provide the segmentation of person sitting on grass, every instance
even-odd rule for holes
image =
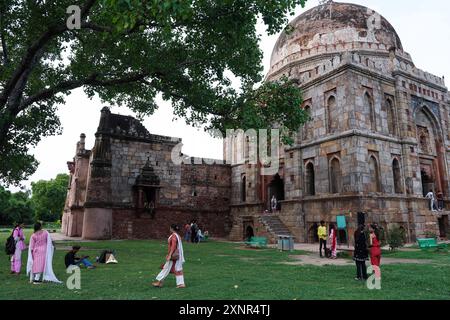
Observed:
[[[76,255],[79,251],[81,247],[79,246],[73,246],[71,251],[68,252],[65,257],[65,264],[67,269],[70,266],[78,266],[82,264],[88,269],[95,269],[95,266],[88,260],[88,256],[86,256],[82,258],[77,257]]]

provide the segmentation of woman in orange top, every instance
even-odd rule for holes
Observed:
[[[172,224],[170,228],[171,235],[168,239],[168,253],[166,257],[166,261],[162,268],[162,270],[155,279],[158,281],[151,283],[155,287],[162,287],[164,279],[171,273],[175,273],[177,288],[185,288],[184,277],[183,272],[184,254],[181,239],[182,238],[178,235],[179,229],[178,225]]]

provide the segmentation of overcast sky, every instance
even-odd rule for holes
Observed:
[[[444,0],[352,0],[344,2],[351,2],[363,5],[375,10],[387,19],[394,26],[402,41],[404,49],[412,55],[413,60],[418,68],[440,76],[446,76],[447,86],[450,79],[450,1]],[[67,172],[66,162],[73,158],[75,151],[75,145],[79,138],[80,133],[86,133],[86,149],[92,149],[95,139],[94,135],[97,128],[101,109],[104,105],[97,99],[89,100],[84,94],[82,90],[75,90],[68,98],[65,105],[60,108],[59,113],[63,129],[63,135],[45,138],[41,141],[33,152],[40,163],[38,171],[22,184],[29,188],[31,181],[54,178],[57,174]],[[159,110],[152,116],[144,120],[144,124],[151,133],[183,138],[184,148],[184,153],[193,156],[222,159],[222,144],[220,140],[213,139],[201,130],[194,129],[186,125],[183,120],[173,122],[172,108],[169,104],[161,102]],[[264,25],[259,25],[259,31],[262,36],[261,47],[264,53],[264,61],[265,73],[269,69],[270,57],[278,35],[272,36],[266,36]],[[308,9],[318,5],[319,0],[308,0],[305,9],[299,7],[296,11],[296,16]],[[128,115],[134,114],[126,108],[113,108],[112,112]]]

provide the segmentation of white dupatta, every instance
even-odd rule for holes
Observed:
[[[52,264],[54,249],[51,237],[48,231],[44,230],[47,234],[47,244],[45,262],[43,277],[43,281],[58,283],[63,283],[57,279],[53,271]],[[30,282],[34,281],[33,280],[33,275],[32,271],[33,259],[31,250],[31,246],[29,246],[28,251],[27,271],[27,275],[30,275]]]
[[[177,248],[179,252],[179,259],[176,261],[175,266],[175,271],[181,271],[183,263],[185,263],[184,254],[183,248],[180,236],[176,233],[171,234],[171,238],[174,234],[177,238]],[[170,240],[170,237],[169,238]]]

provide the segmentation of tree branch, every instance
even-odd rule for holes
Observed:
[[[3,90],[2,94],[0,96],[0,107],[5,105],[8,99],[12,92],[16,87],[19,81],[23,81],[23,75],[31,65],[32,68],[32,61],[35,60],[36,62],[36,56],[47,43],[52,40],[55,36],[59,35],[68,30],[67,26],[64,22],[63,24],[50,26],[47,31],[42,34],[33,44],[29,46],[24,57],[22,59],[12,76],[6,83]],[[85,19],[91,8],[95,4],[96,0],[87,0],[86,4],[81,10],[81,15],[82,19]]]
[[[131,83],[141,81],[148,77],[150,73],[144,72],[127,75],[123,77],[107,79],[101,79],[103,76],[97,73],[94,73],[84,79],[78,80],[73,80],[62,82],[55,86],[41,91],[29,97],[23,101],[20,105],[20,110],[23,110],[34,103],[47,99],[57,94],[75,89],[86,85],[89,86],[111,86]]]

